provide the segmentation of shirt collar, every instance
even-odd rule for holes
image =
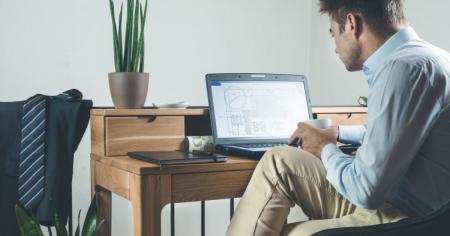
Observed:
[[[401,46],[412,40],[416,40],[420,39],[416,32],[415,32],[413,28],[408,26],[393,35],[364,62],[363,67],[363,72],[366,76],[370,82],[372,76],[374,72],[379,66]]]

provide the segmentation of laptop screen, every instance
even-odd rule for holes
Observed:
[[[215,132],[215,139],[285,139],[289,138],[296,128],[299,121],[309,120],[311,117],[306,82],[303,77],[288,76],[289,79],[283,80],[283,76],[272,79],[262,75],[249,78],[236,78],[232,79],[234,75],[232,73],[227,79],[223,78],[218,78],[214,79],[214,76],[208,80],[208,85],[210,100],[210,104],[213,108],[212,114],[213,128]]]

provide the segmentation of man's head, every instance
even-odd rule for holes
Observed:
[[[335,41],[336,47],[336,52],[349,71],[354,71],[361,70],[364,62],[369,56],[391,36],[399,30],[406,22],[403,10],[403,0],[320,0],[319,6],[322,14],[326,13],[330,16],[331,24],[330,32]]]

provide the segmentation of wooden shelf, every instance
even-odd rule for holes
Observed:
[[[91,115],[96,116],[142,116],[165,115],[209,115],[208,107],[192,107],[182,109],[168,108],[164,108],[160,109],[148,107],[143,109],[125,109],[103,108],[93,108],[91,111]],[[318,106],[316,107],[312,107],[312,111],[314,114],[319,113],[325,114],[330,113],[334,114],[339,113],[367,113],[367,108],[359,106]]]
[[[181,109],[167,108],[157,109],[153,108],[137,109],[113,109],[95,108],[91,110],[91,115],[96,116],[153,116],[162,115],[166,116],[175,115],[181,115],[185,116],[194,115],[205,115],[209,114],[208,109],[204,108],[187,108]]]

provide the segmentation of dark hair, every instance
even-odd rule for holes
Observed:
[[[379,35],[384,36],[391,32],[393,24],[402,23],[406,20],[403,9],[403,0],[320,0],[319,6],[321,14],[328,13],[333,19],[337,21],[340,27],[341,34],[345,28],[346,18],[347,14],[352,13],[361,17],[370,28],[373,31]]]

